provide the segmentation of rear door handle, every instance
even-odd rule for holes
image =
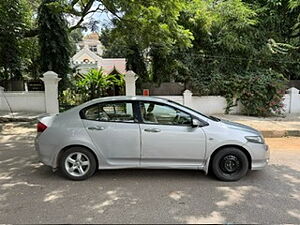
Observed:
[[[157,128],[152,128],[154,129],[144,129],[145,132],[149,132],[156,133],[160,132],[161,130]]]
[[[101,126],[97,126],[93,127],[88,127],[89,130],[104,130],[105,128]]]

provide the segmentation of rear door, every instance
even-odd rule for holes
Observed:
[[[133,167],[139,166],[140,160],[140,136],[139,125],[136,121],[134,111],[134,102],[106,102],[102,103],[96,104],[85,109],[80,113],[85,127],[93,142],[102,154],[104,159],[108,166]]]

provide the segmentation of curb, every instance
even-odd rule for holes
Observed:
[[[300,130],[270,130],[266,131],[260,131],[266,139],[267,138],[272,138],[289,137],[300,137]]]
[[[14,118],[0,117],[0,123],[16,122],[32,122],[37,121],[37,118]]]

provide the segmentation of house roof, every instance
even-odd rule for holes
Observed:
[[[86,55],[93,59],[95,63],[96,61],[98,66],[98,67],[103,69],[103,70],[106,74],[110,74],[111,73],[115,70],[119,73],[124,74],[126,73],[126,59],[124,58],[103,58],[94,53],[87,48],[84,48],[82,49],[72,57],[72,60],[74,64],[77,64],[77,62],[81,63],[81,60],[82,56]]]
[[[102,59],[102,61],[100,65],[99,66],[103,69],[105,73],[109,74],[115,70],[122,74],[125,74],[126,72],[126,59],[124,58],[104,58],[106,59]]]
[[[91,51],[87,48],[83,48],[72,57],[72,60],[75,62],[81,57],[85,54],[94,59],[94,61],[100,62],[102,59],[102,58],[93,52]]]
[[[92,33],[87,35],[82,39],[85,40],[99,40],[100,36],[99,37],[98,33],[94,32]]]

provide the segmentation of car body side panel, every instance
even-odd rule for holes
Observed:
[[[222,127],[222,125],[216,122],[214,123],[210,123],[210,125],[202,128],[205,133],[206,133],[207,141],[207,146],[206,159],[209,158],[214,151],[222,146],[229,145],[235,145],[242,146],[246,143],[246,139],[242,138],[244,134],[237,132],[233,131],[228,128],[225,126]]]
[[[190,126],[181,126],[161,125],[145,124],[141,124],[142,142],[141,163],[142,167],[147,166],[167,166],[165,167],[174,166],[203,166],[204,159],[206,148],[206,137],[201,128],[193,128]],[[146,132],[147,129],[156,129],[160,132]]]
[[[100,153],[95,147],[89,136],[83,126],[79,118],[75,115],[62,116],[57,116],[50,127],[47,128],[42,134],[38,135],[35,141],[36,147],[41,157],[45,164],[55,168],[57,167],[57,158],[60,151],[66,147],[75,145],[79,145],[84,146],[92,150],[96,154],[97,158],[102,157]]]
[[[125,165],[119,162],[115,164],[108,160],[101,147],[97,146],[84,127],[83,122],[79,115],[79,111],[85,107],[99,102],[108,100],[111,101],[114,99],[120,101],[120,98],[117,97],[113,98],[109,98],[97,99],[74,108],[68,111],[58,115],[50,119],[50,118],[44,120],[49,126],[45,131],[37,136],[36,141],[36,148],[38,151],[41,159],[45,164],[55,168],[57,167],[57,156],[61,150],[68,146],[75,145],[80,145],[85,146],[93,151],[96,155],[98,159],[99,169],[109,169],[128,168],[137,167],[134,165]],[[251,169],[261,169],[267,164],[270,154],[265,144],[257,144],[248,142],[245,138],[245,136],[252,135],[260,135],[258,131],[248,129],[244,126],[239,127],[237,126],[211,120],[194,112],[179,106],[173,104],[174,107],[177,107],[199,119],[208,122],[208,125],[200,128],[203,132],[202,138],[205,137],[206,141],[206,149],[204,157],[203,164],[195,165],[166,164],[152,165],[144,165],[143,168],[172,168],[195,169],[203,169],[207,171],[209,159],[215,150],[223,146],[230,145],[234,145],[241,146],[249,152],[252,162]],[[136,146],[140,149],[141,148],[140,141],[135,141],[132,145]],[[126,97],[127,100],[134,100],[142,97]],[[108,139],[113,138],[114,133],[112,131],[107,137]],[[159,102],[172,105],[165,100],[157,100]],[[140,153],[139,150],[134,149],[135,156]],[[122,148],[122,144],[118,141],[117,145]],[[108,157],[114,157],[116,152]],[[154,101],[152,97],[148,99]],[[151,141],[155,142],[155,137]],[[189,145],[187,141],[185,145]],[[138,126],[142,125],[134,124]]]
[[[251,133],[246,132],[242,130],[236,129],[232,129],[224,124],[217,122],[210,122],[210,125],[206,127],[202,127],[207,136],[207,143],[206,162],[205,171],[208,172],[209,161],[213,153],[218,149],[224,146],[239,146],[245,149],[249,153],[252,162],[251,167],[252,170],[263,168],[267,164],[269,157],[269,153],[267,145],[263,144],[251,143],[246,140],[245,137],[251,135]],[[258,135],[260,134],[255,134]]]
[[[106,164],[112,166],[117,166],[140,167],[140,134],[139,125],[136,123],[125,123],[109,122],[105,122],[86,120],[82,120],[86,130],[94,144],[105,160]],[[89,130],[88,127],[94,127],[96,126],[101,127],[101,130]]]

